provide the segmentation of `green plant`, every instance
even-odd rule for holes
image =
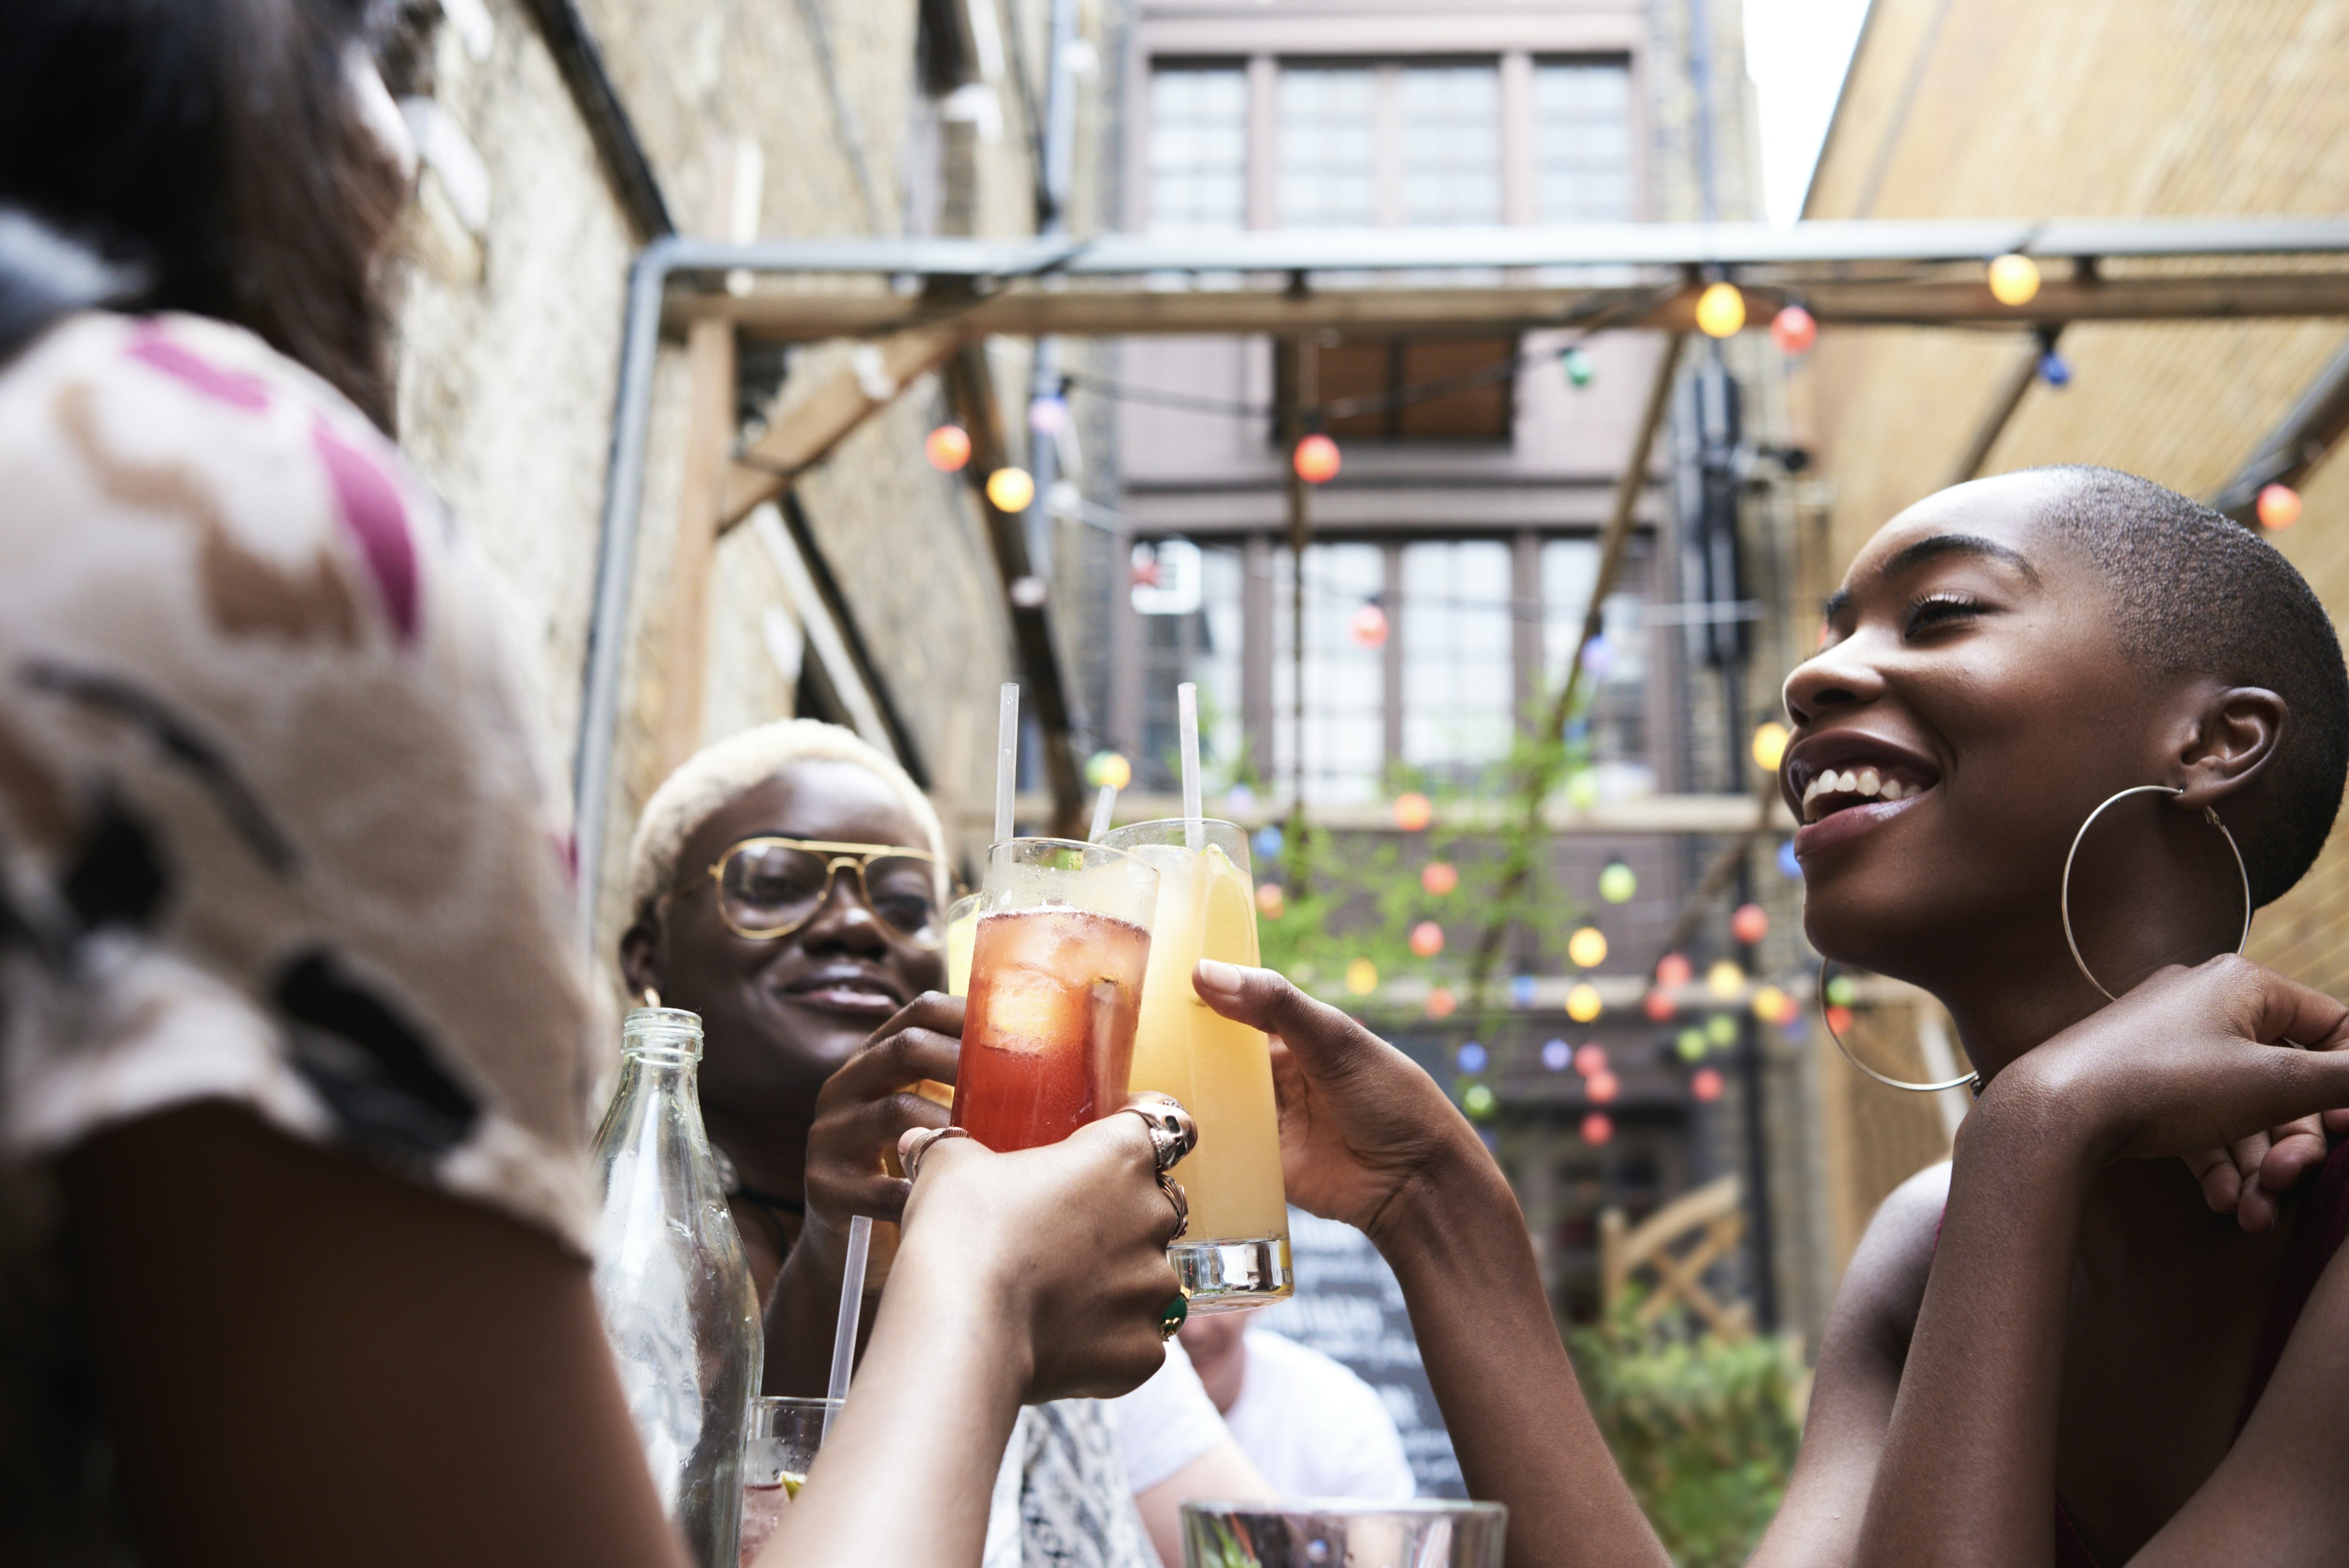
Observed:
[[[1518,845],[1505,805],[1520,761],[1513,756],[1466,786],[1438,784],[1400,768],[1385,781],[1388,796],[1416,789],[1434,800],[1437,826],[1407,838],[1386,834],[1335,834],[1288,821],[1278,861],[1257,863],[1257,878],[1283,886],[1281,912],[1258,919],[1262,961],[1305,988],[1352,1008],[1383,1011],[1376,998],[1352,997],[1341,983],[1350,964],[1364,959],[1375,967],[1380,984],[1409,975],[1452,990],[1461,1009],[1460,1025],[1489,1032],[1497,998],[1472,993],[1471,954],[1479,924],[1506,904],[1506,923],[1519,935],[1516,946],[1542,968],[1562,962],[1567,936],[1587,919],[1587,907],[1553,877],[1521,877],[1506,888],[1513,864],[1539,858],[1539,842]],[[1429,920],[1445,929],[1444,950],[1429,957],[1413,951],[1411,931]],[[1457,884],[1445,892],[1432,892],[1421,877],[1426,860],[1441,860],[1457,870]],[[1476,830],[1444,824],[1480,821]]]
[[[1684,1320],[1671,1315],[1651,1328],[1640,1327],[1627,1301],[1606,1323],[1570,1331],[1569,1348],[1592,1412],[1626,1479],[1679,1568],[1728,1568],[1744,1563],[1780,1503],[1800,1437],[1798,1402],[1805,1372],[1791,1341],[1767,1337],[1730,1338],[1690,1332]]]

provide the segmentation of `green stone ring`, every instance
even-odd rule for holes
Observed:
[[[1172,1340],[1187,1317],[1188,1307],[1187,1294],[1179,1293],[1161,1310],[1161,1331],[1162,1342]]]

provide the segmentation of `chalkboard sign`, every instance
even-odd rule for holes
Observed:
[[[1421,1497],[1465,1498],[1462,1473],[1425,1373],[1397,1279],[1364,1235],[1350,1226],[1313,1217],[1290,1208],[1288,1217],[1297,1289],[1294,1298],[1266,1312],[1264,1324],[1340,1362],[1377,1390],[1399,1428]]]

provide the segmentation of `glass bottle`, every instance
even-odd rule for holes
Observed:
[[[762,1340],[756,1294],[699,1112],[696,1073],[702,1052],[701,1020],[690,1011],[650,1007],[629,1012],[623,1025],[621,1079],[596,1137],[595,1161],[605,1197],[596,1231],[594,1289],[628,1406],[666,1513],[683,1533],[700,1568],[735,1568],[742,1493],[740,1473],[750,1403],[762,1383]]]

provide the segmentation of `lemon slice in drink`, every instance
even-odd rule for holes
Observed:
[[[805,1483],[806,1478],[802,1475],[783,1471],[781,1478],[786,1498],[794,1499]]]

